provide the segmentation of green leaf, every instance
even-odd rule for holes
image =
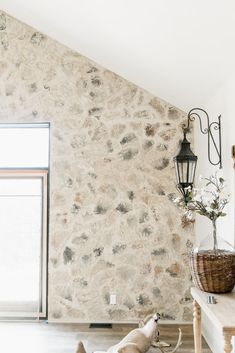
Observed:
[[[197,213],[204,216],[205,214],[206,216],[206,212],[204,211],[197,211]]]
[[[221,212],[220,215],[222,217],[226,216],[228,214]]]
[[[216,202],[212,202],[214,203],[210,203],[212,204],[210,205],[212,209],[214,209],[218,208],[218,204]]]

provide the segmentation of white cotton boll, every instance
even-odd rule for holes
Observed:
[[[192,220],[193,219],[193,215],[192,211],[188,210],[185,214],[185,215],[188,220]]]
[[[201,200],[201,196],[198,194],[197,194],[193,197],[193,201],[198,202],[202,201]]]
[[[181,200],[181,198],[179,197],[176,198],[172,201],[175,203],[179,203]]]
[[[216,211],[213,209],[209,206],[208,206],[206,207],[205,208],[208,213]]]
[[[217,177],[218,178],[223,178],[223,170],[222,169],[218,169],[215,173],[215,174]]]
[[[213,199],[212,199],[206,195],[203,195],[201,201],[202,199],[202,201],[205,206],[209,206],[211,203],[212,201],[213,203]]]
[[[222,199],[228,199],[230,195],[226,192],[227,191],[223,189],[222,191],[221,189],[220,196]]]

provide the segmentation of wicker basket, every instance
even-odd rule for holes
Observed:
[[[206,292],[217,293],[224,293],[232,291],[234,287],[235,283],[235,252],[231,252],[223,250],[219,250],[217,255],[212,251],[191,252],[190,257],[190,264],[192,276],[195,286],[202,290]]]

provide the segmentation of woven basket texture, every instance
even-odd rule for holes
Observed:
[[[196,287],[206,292],[215,293],[226,293],[232,291],[234,287],[235,283],[235,252],[230,252],[223,250],[219,250],[217,255],[212,251],[204,251],[196,253],[192,251],[190,254],[190,264],[193,281]]]

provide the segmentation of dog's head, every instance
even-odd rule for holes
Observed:
[[[160,320],[160,315],[161,314],[157,313],[155,314],[154,314],[153,318],[155,322],[158,322],[159,318]]]
[[[159,318],[160,320],[160,315],[161,314],[157,313],[153,315],[148,315],[144,320],[140,320],[139,323],[139,328],[144,327],[145,324],[150,320],[154,320],[155,323],[158,323]]]

